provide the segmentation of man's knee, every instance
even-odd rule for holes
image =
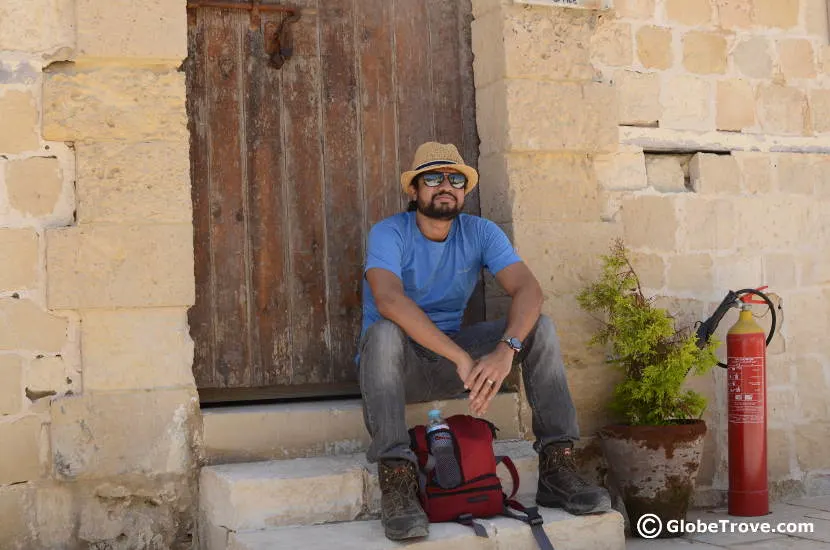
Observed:
[[[402,363],[406,342],[406,334],[398,325],[391,321],[383,319],[371,325],[367,330],[361,354],[361,369],[366,368],[374,371],[391,369]]]

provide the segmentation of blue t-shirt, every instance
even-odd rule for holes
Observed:
[[[476,216],[461,214],[453,221],[449,235],[444,242],[431,241],[423,235],[417,225],[415,212],[406,212],[394,215],[375,224],[369,233],[364,274],[371,268],[382,268],[391,272],[402,280],[405,295],[413,300],[443,332],[450,334],[460,330],[464,310],[477,282],[482,266],[494,275],[506,267],[521,260],[504,232],[492,221]],[[365,275],[363,281],[363,317],[361,337],[372,324],[381,319]]]

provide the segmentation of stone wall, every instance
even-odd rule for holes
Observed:
[[[4,450],[0,458],[0,548],[189,548],[195,490],[194,440],[199,434],[197,397],[191,370],[193,352],[185,313],[194,300],[191,211],[184,73],[178,68],[186,54],[186,13],[184,1],[12,0],[0,4],[0,257],[4,258],[0,278],[0,436]]]
[[[830,163],[830,57],[825,0],[615,0],[613,10],[600,11],[520,5],[504,0],[474,1],[473,34],[481,147],[483,214],[504,225],[546,290],[545,310],[557,321],[584,437],[610,419],[604,409],[615,378],[599,353],[584,346],[596,325],[577,308],[573,296],[597,271],[599,254],[606,252],[613,237],[622,236],[635,257],[635,264],[649,292],[687,324],[707,318],[728,291],[766,284],[779,307],[779,332],[768,351],[769,464],[773,495],[830,492],[830,462],[826,454],[830,433],[830,410],[825,397],[830,387],[830,308]],[[718,368],[710,375],[689,382],[710,398],[706,458],[699,480],[699,504],[720,503],[726,481],[726,404],[724,371]],[[488,287],[489,314],[503,314],[507,301],[493,282]],[[720,339],[735,319],[734,313],[722,322]],[[760,323],[769,326],[769,314]]]

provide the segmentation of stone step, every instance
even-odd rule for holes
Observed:
[[[384,550],[401,548],[405,545],[386,539],[379,520],[310,526],[287,527],[230,534],[227,541],[229,550],[280,550],[284,549],[323,550]],[[506,517],[478,521],[487,529],[489,538],[477,537],[469,527],[448,523],[430,525],[430,536],[407,543],[405,547],[420,550],[460,550],[487,549],[534,550],[538,548],[528,525]],[[540,509],[545,521],[544,529],[556,550],[625,550],[623,517],[617,512],[588,516],[572,516],[560,510],[550,509]]]
[[[360,399],[264,405],[237,406],[202,410],[204,458],[208,464],[219,464],[346,454],[363,452],[368,448],[369,438],[364,425],[362,404]],[[514,393],[504,393],[496,396],[485,418],[494,423],[499,429],[499,439],[516,439],[524,436],[520,433],[518,396]],[[468,412],[468,401],[463,399],[407,405],[407,422],[409,426],[425,423],[429,408],[439,408],[447,415]]]
[[[380,492],[377,476],[377,464],[368,464],[363,453],[359,454],[208,466],[201,469],[200,478],[200,520],[209,531],[224,530],[234,532],[280,526],[305,525],[378,518],[380,509]],[[537,481],[537,456],[530,441],[497,441],[494,446],[496,454],[511,456],[520,474],[520,496],[534,495]],[[501,465],[498,470],[506,490],[512,488],[509,472]]]

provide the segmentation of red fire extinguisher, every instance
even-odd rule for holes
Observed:
[[[775,310],[769,298],[760,291],[767,287],[729,293],[713,316],[698,328],[699,345],[704,345],[727,310],[733,307],[740,307],[739,319],[727,332],[727,364],[718,363],[727,369],[728,403],[728,514],[738,516],[761,516],[769,513],[769,500],[767,458],[766,360],[766,348],[775,331]],[[754,320],[751,308],[753,303],[768,305],[772,314],[772,323],[769,337],[765,339],[765,332]],[[753,300],[752,295],[760,296],[763,300]]]

